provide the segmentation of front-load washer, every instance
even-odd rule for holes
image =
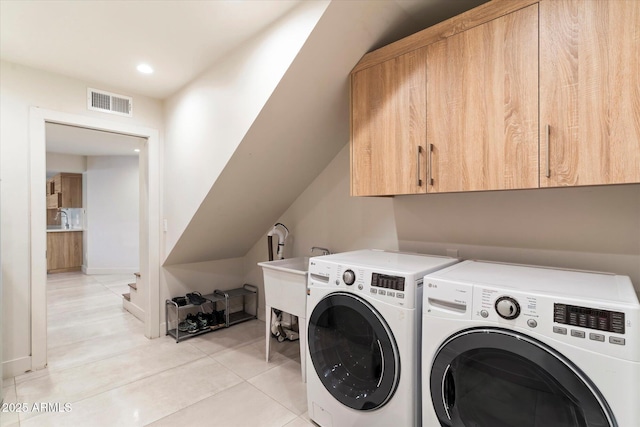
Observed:
[[[420,424],[420,381],[419,368],[422,286],[423,275],[459,262],[456,258],[441,257],[374,250],[362,250],[312,258],[309,260],[307,312],[307,330],[308,344],[306,356],[308,413],[311,420],[323,427],[338,426],[415,426]]]
[[[640,425],[640,306],[630,278],[619,275],[474,261],[466,261],[424,277],[423,314],[423,426],[532,427],[632,427]]]

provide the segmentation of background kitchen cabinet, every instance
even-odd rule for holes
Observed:
[[[426,49],[418,49],[357,72],[352,75],[351,142],[351,195],[356,196],[385,195],[425,193],[426,159],[426,117],[425,90],[426,74]]]
[[[52,194],[47,196],[47,209],[56,209],[62,207],[62,197],[61,193],[55,193],[57,194]]]
[[[593,0],[587,1],[555,0],[540,2],[540,120],[541,162],[540,185],[544,187],[625,183],[640,182],[640,0]]]
[[[444,192],[533,188],[538,186],[538,4],[525,8],[442,40],[427,47],[427,141],[433,148],[431,155],[428,192]]]
[[[68,271],[77,270],[82,266],[83,258],[82,231],[61,231],[57,232],[47,232],[47,272]]]
[[[51,179],[47,181],[48,188],[47,197],[47,209],[68,208],[82,208],[82,174],[68,173],[62,173],[55,176]]]

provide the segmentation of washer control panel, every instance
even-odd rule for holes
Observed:
[[[353,285],[355,282],[356,277],[354,272],[350,269],[348,269],[343,273],[342,278],[345,284],[349,286]]]
[[[382,274],[374,272],[372,273],[371,286],[381,288],[393,290],[400,292],[405,292],[405,277]]]
[[[368,296],[393,305],[408,308],[415,308],[418,296],[421,304],[421,288],[423,281],[422,276],[405,275],[381,269],[375,269],[368,267],[353,265],[346,265],[335,263],[324,263],[322,259],[310,261],[309,270],[309,285],[316,286],[329,287],[336,290],[344,290]]]
[[[520,313],[520,306],[518,302],[514,298],[507,296],[502,296],[497,299],[495,303],[495,309],[499,316],[503,318],[508,320],[517,318]]]
[[[554,303],[554,322],[572,326],[579,326],[585,328],[608,332],[612,332],[620,334],[625,334],[625,313],[617,311],[604,310],[565,304]]]

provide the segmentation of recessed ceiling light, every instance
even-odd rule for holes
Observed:
[[[137,69],[138,71],[144,74],[149,74],[153,73],[154,70],[153,69],[150,65],[142,63],[144,64],[138,64]]]
[[[135,149],[132,151],[136,152],[140,152],[140,149]]]

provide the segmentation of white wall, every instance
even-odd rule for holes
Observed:
[[[290,234],[285,246],[285,258],[309,256],[311,247],[316,246],[325,247],[335,253],[364,248],[378,248],[398,251],[398,243],[392,198],[357,198],[349,196],[349,150],[346,146],[278,220],[289,228]],[[245,257],[244,264],[245,274],[244,281],[258,286],[260,290],[260,306],[264,307],[264,287],[261,268],[255,264],[268,260],[266,229],[265,234],[254,246]]]
[[[132,273],[139,271],[139,160],[137,156],[87,156],[87,170],[83,178],[86,184],[85,216],[84,271],[88,274],[109,274]]]
[[[279,219],[291,232],[285,248],[285,257],[309,256],[311,246],[326,247],[335,252],[366,248],[375,248],[447,255],[447,249],[456,249],[463,259],[479,259],[611,272],[630,276],[636,291],[640,293],[640,185],[612,186],[403,196],[392,198],[357,198],[349,196],[349,150],[347,145],[330,164]],[[266,233],[244,258],[245,282],[258,285],[262,293],[264,288],[261,269],[255,263],[267,260]]]
[[[303,2],[265,31],[231,53],[175,95],[166,100],[165,176],[164,213],[168,226],[165,236],[166,255],[170,252],[217,178],[293,60],[327,6],[327,1]]]
[[[60,153],[46,152],[46,158],[47,176],[49,177],[61,172],[72,173],[82,173],[86,171],[87,165],[87,160],[86,156],[80,155],[64,154]]]
[[[611,272],[630,276],[636,289],[640,291],[640,185],[606,186],[544,189],[516,191],[431,195],[415,197],[398,197],[393,201],[400,249],[445,254],[447,248],[458,249],[461,257],[468,259],[478,258],[491,260]]]
[[[108,87],[96,82],[86,82],[2,61],[0,65],[0,175],[2,188],[0,204],[2,210],[0,227],[2,260],[2,280],[4,289],[2,297],[3,359],[5,377],[15,375],[26,366],[30,366],[29,359],[31,353],[30,342],[30,261],[29,244],[30,224],[29,199],[30,195],[29,110],[33,105],[51,110],[80,115],[116,122],[133,124],[162,130],[162,107],[159,101],[141,96],[133,95],[136,106],[133,118],[123,117],[87,110],[86,99],[87,86],[119,93],[117,88]]]
[[[164,163],[164,201],[163,214],[167,224],[165,239],[165,257],[170,252],[223,169],[295,57],[328,4],[327,1],[303,2],[265,31],[231,53],[165,102],[166,131]],[[193,291],[209,292],[213,289],[228,289],[242,285],[243,258],[233,258],[224,260],[166,266],[161,273],[161,301]]]

